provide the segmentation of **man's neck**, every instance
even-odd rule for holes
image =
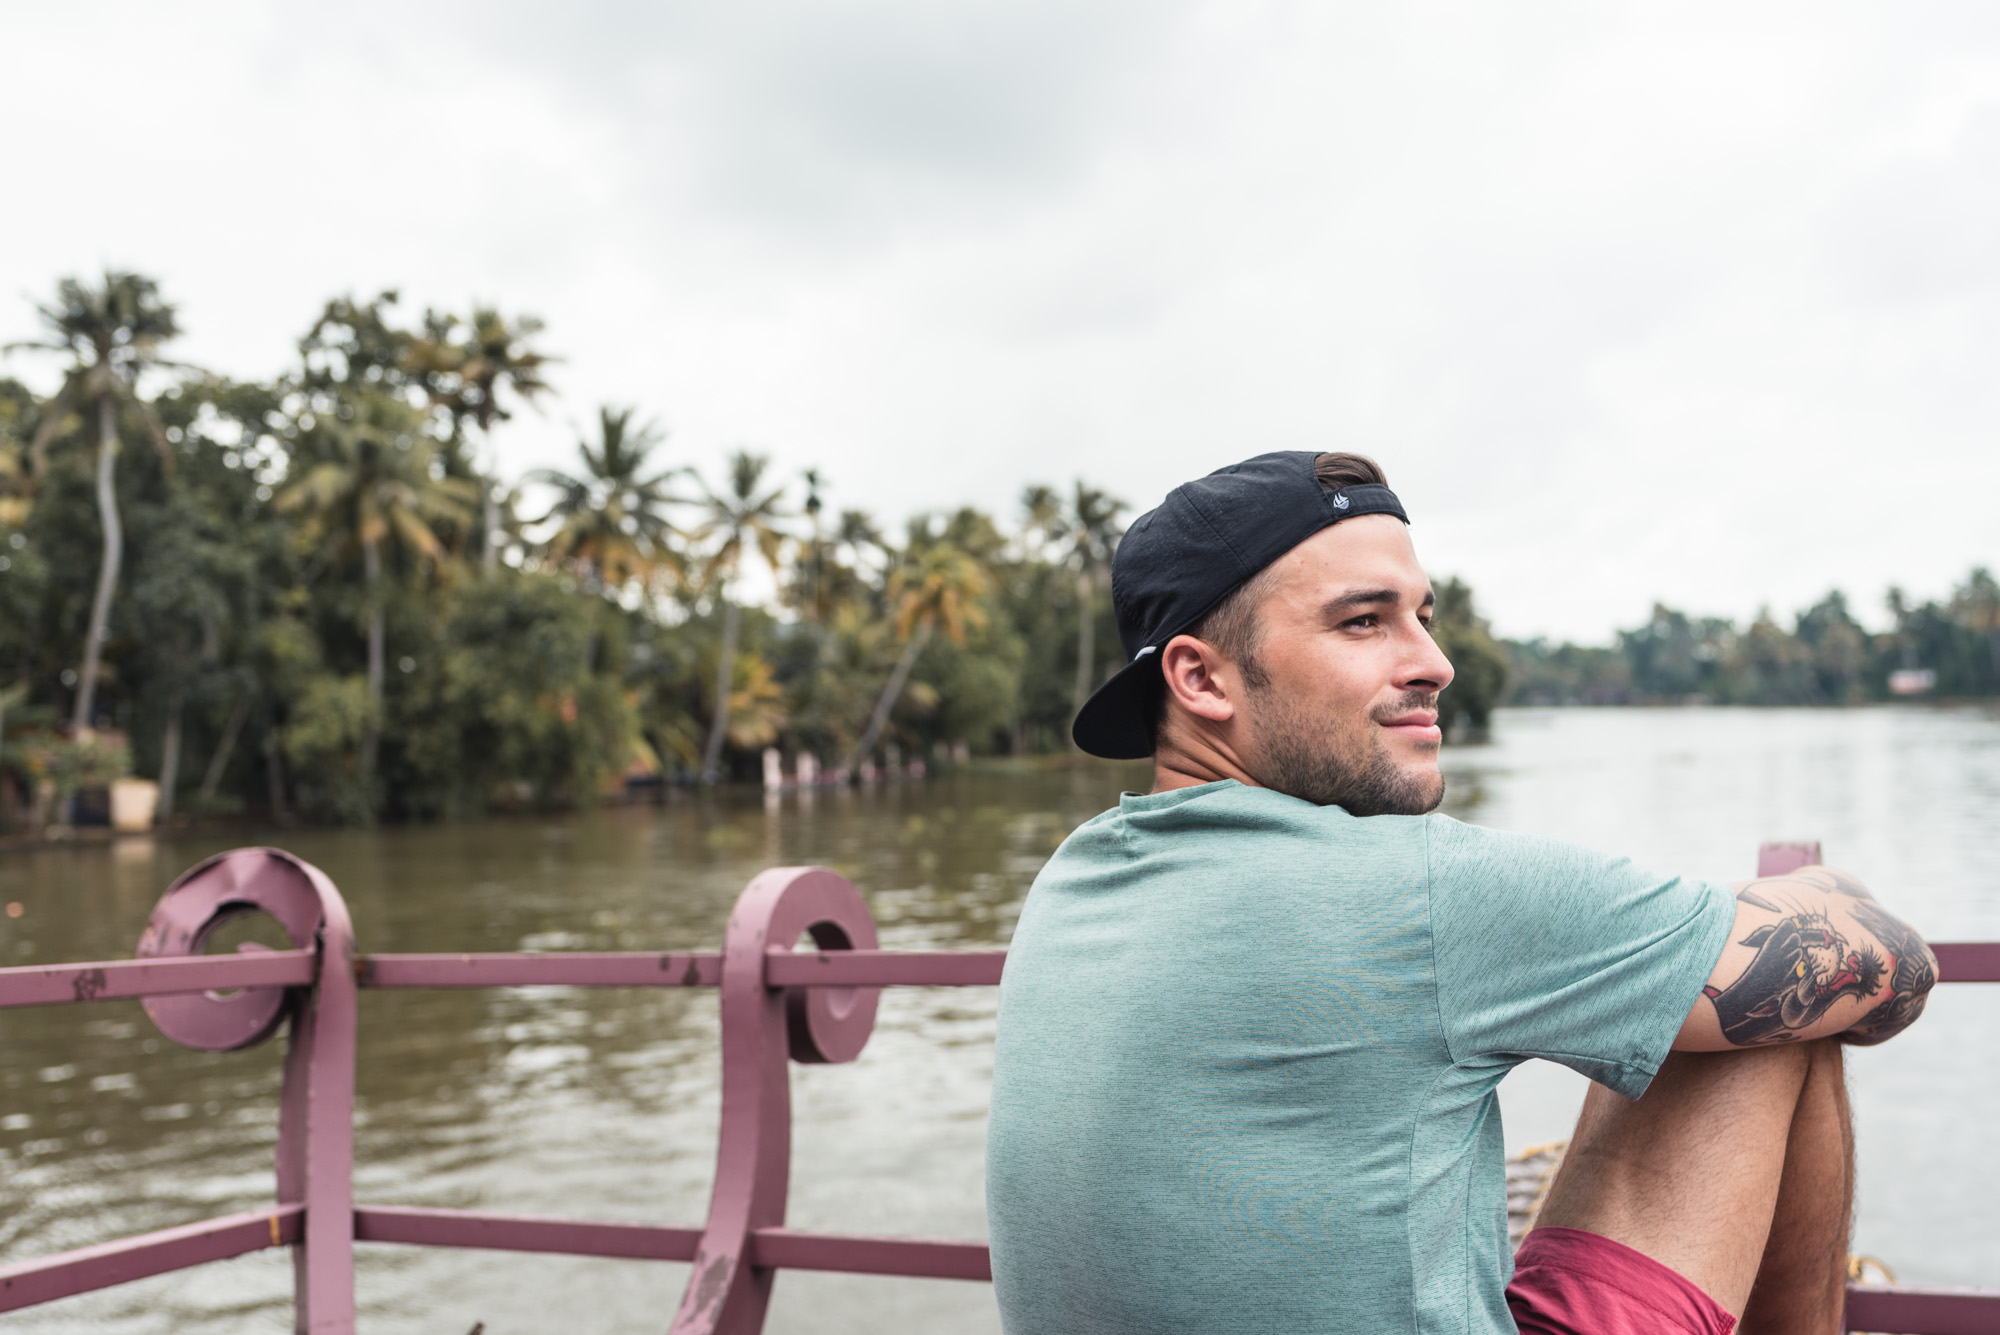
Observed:
[[[1187,748],[1161,746],[1156,752],[1153,793],[1161,793],[1231,779],[1252,787],[1261,786],[1233,756],[1215,748],[1206,746]]]

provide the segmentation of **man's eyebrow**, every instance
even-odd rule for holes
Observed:
[[[1337,615],[1365,607],[1399,603],[1401,595],[1393,589],[1354,590],[1331,598],[1323,606],[1323,611]]]
[[[1340,617],[1364,608],[1399,604],[1403,596],[1399,591],[1392,589],[1363,589],[1341,594],[1327,600],[1322,609],[1324,614],[1335,617]],[[1427,589],[1424,597],[1419,605],[1419,610],[1428,609],[1436,603],[1435,592]]]

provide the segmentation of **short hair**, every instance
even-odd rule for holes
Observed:
[[[1263,634],[1259,611],[1273,581],[1272,563],[1233,590],[1183,633],[1209,644],[1238,665],[1248,685],[1255,689],[1268,683],[1268,675],[1255,658]],[[1319,453],[1314,462],[1315,477],[1324,492],[1362,484],[1387,485],[1386,475],[1378,464],[1366,456],[1344,452]],[[1156,748],[1167,718],[1169,694],[1161,680],[1152,714],[1152,733]]]

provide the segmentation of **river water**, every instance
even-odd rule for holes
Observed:
[[[869,792],[736,798],[469,825],[263,834],[324,868],[345,893],[364,951],[716,948],[733,897],[769,864],[826,863],[865,890],[890,948],[1003,946],[1035,871],[1068,830],[1146,779],[1142,767],[973,771]],[[1840,711],[1617,710],[1504,712],[1491,744],[1448,750],[1449,811],[1483,824],[1555,835],[1694,874],[1735,879],[1749,874],[1760,839],[1812,837],[1934,939],[2000,939],[2000,710],[1937,708]],[[357,1129],[358,1200],[693,1225],[704,1216],[718,1120],[714,992],[545,989],[363,993]],[[281,1042],[243,1053],[192,1054],[157,1036],[134,1001],[0,1013],[0,1262],[267,1203]],[[992,989],[891,989],[867,1052],[850,1067],[795,1068],[794,1227],[983,1237],[981,1163],[994,1011]],[[2000,987],[1943,987],[1920,1026],[1850,1063],[1862,1154],[1858,1249],[1882,1257],[1908,1282],[2000,1285],[2000,1157],[1991,1110],[2000,1099]],[[663,1330],[687,1277],[685,1266],[362,1245],[359,1284],[365,1331],[461,1335],[480,1320],[490,1335]],[[215,850],[258,837],[148,839],[0,854],[0,900],[23,904],[20,918],[0,918],[0,964],[128,957],[153,901],[176,872]],[[289,1262],[268,1252],[11,1315],[10,1331],[289,1331]],[[779,1279],[770,1332],[997,1331],[990,1289],[977,1284],[787,1273]],[[1584,1085],[1567,1071],[1533,1062],[1502,1086],[1510,1149],[1565,1135]]]

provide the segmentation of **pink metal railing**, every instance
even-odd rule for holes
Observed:
[[[824,868],[776,868],[755,877],[737,901],[722,953],[588,953],[359,956],[340,893],[319,870],[277,849],[240,849],[202,862],[174,883],[156,906],[133,961],[0,969],[0,1008],[138,997],[161,1032],[190,1048],[222,1051],[256,1044],[291,1019],[279,1120],[275,1206],[0,1267],[0,1313],[277,1245],[293,1248],[298,1331],[345,1335],[355,1329],[353,1242],[364,1241],[691,1262],[693,1272],[671,1329],[677,1335],[753,1335],[761,1329],[775,1274],[785,1268],[937,1278],[991,1279],[985,1243],[811,1233],[784,1227],[790,1152],[789,1062],[851,1062],[869,1038],[882,985],[996,985],[1006,952],[887,952],[879,949],[873,920],[853,885]],[[695,1229],[353,1203],[351,1193],[357,988],[548,986],[719,987],[722,1011],[722,1114],[716,1176],[706,1225]],[[2000,1330],[2000,1292],[1869,1287],[1849,1290],[1849,1328],[1923,1335],[1989,1335]],[[231,916],[269,912],[299,949],[274,951],[247,944],[236,957],[201,955],[208,934]],[[2000,981],[2000,942],[1935,945],[1944,982]],[[1765,845],[1758,872],[1774,875],[1818,860],[1817,845]],[[817,951],[790,948],[809,934]]]

